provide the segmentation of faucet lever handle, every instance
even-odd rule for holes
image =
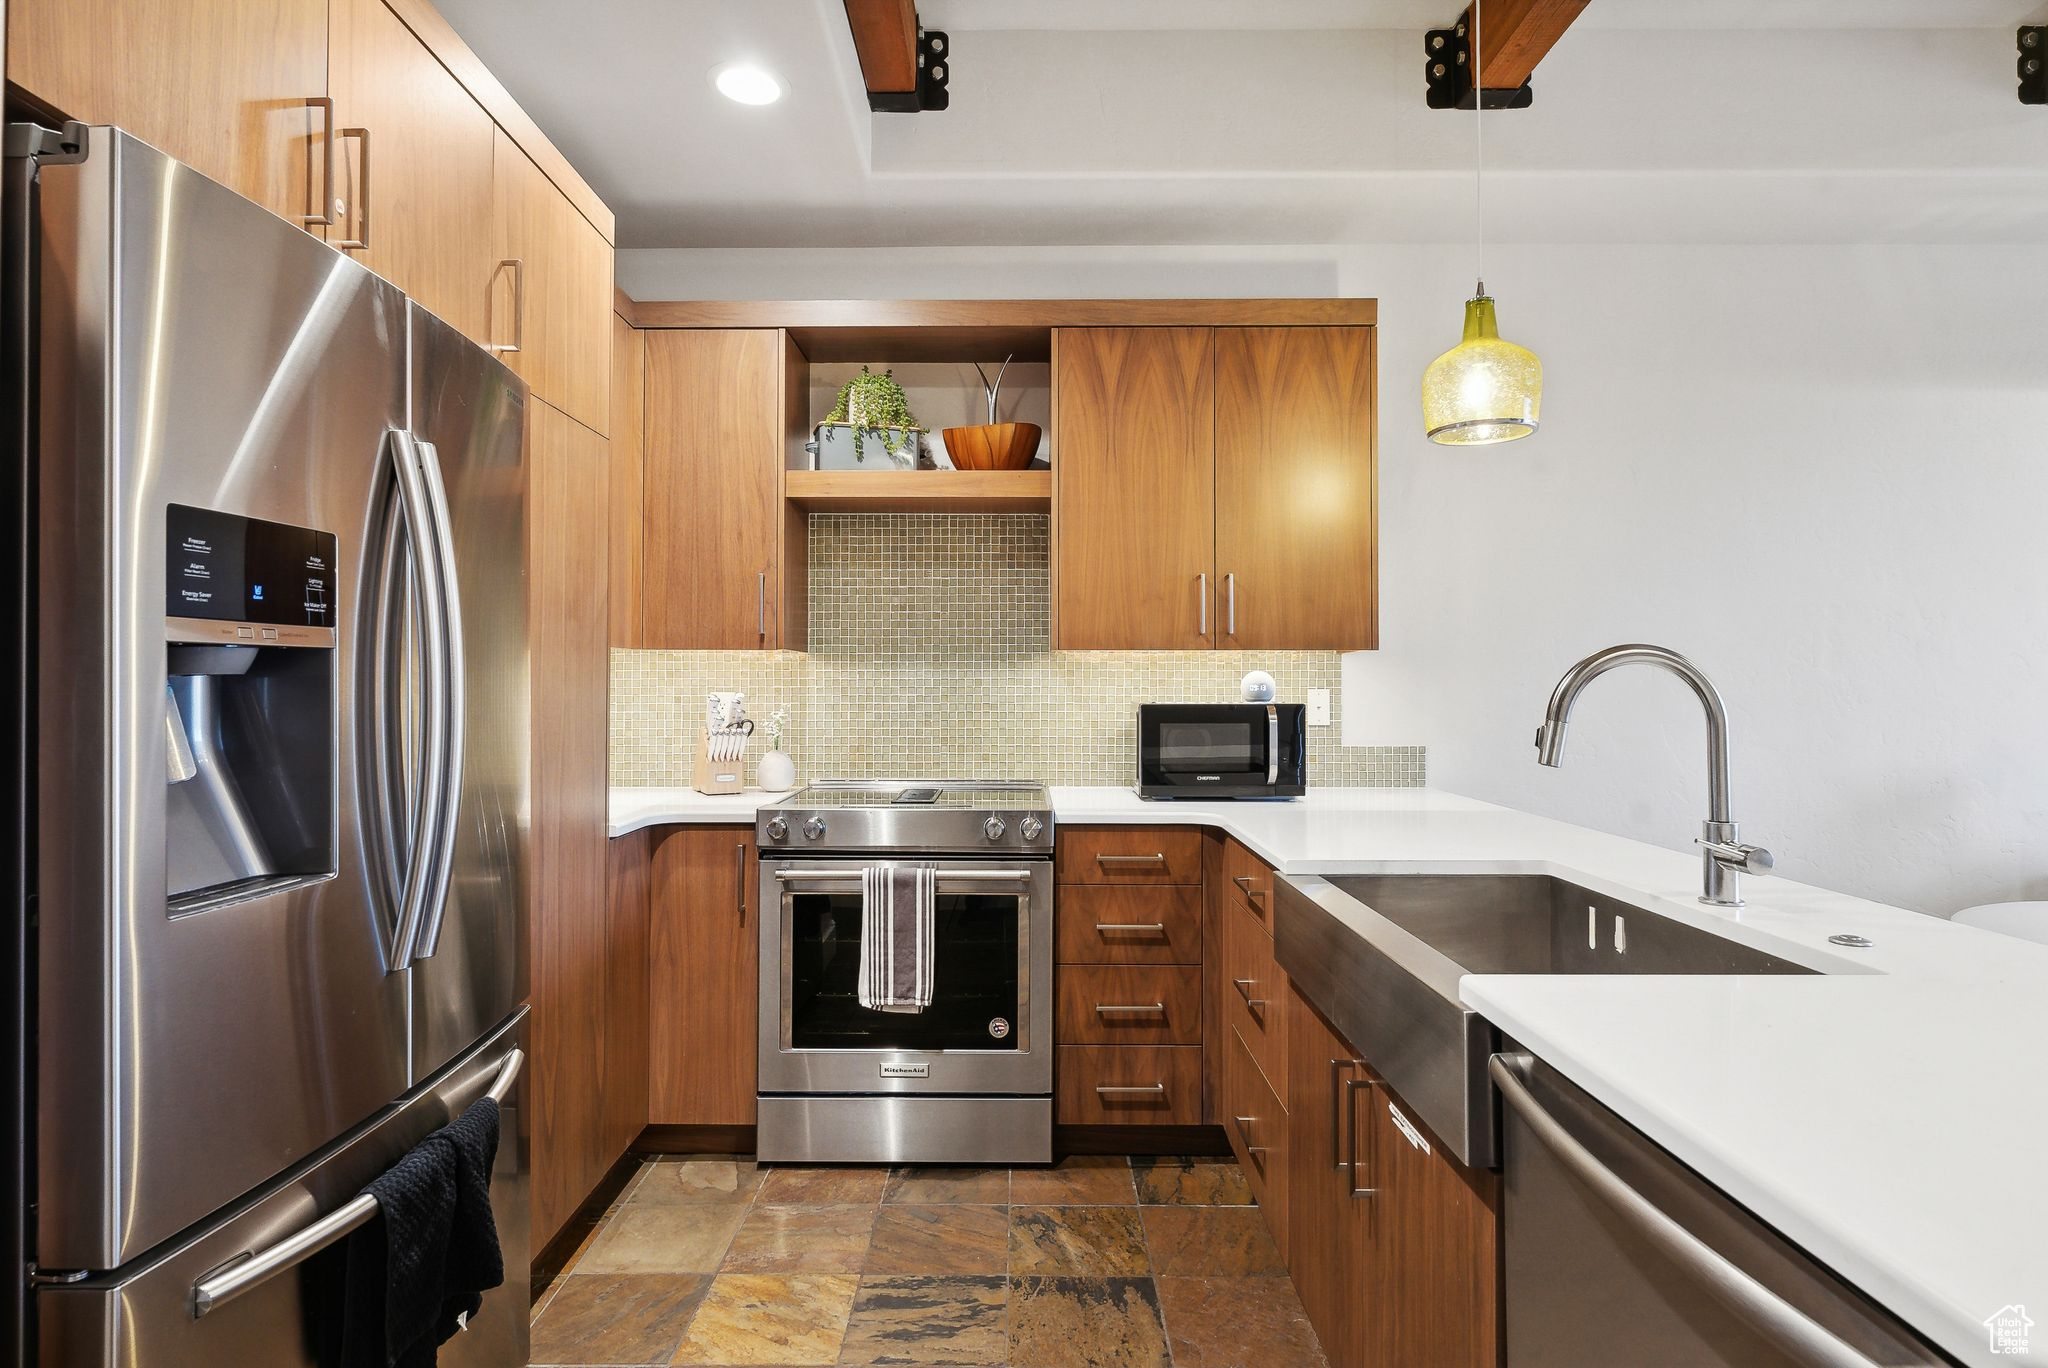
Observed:
[[[1769,874],[1774,868],[1774,857],[1768,849],[1736,842],[1710,841],[1702,837],[1695,841],[1721,865],[1733,871],[1755,875]]]

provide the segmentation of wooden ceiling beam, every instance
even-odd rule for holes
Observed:
[[[914,94],[917,88],[917,51],[918,23],[915,0],[843,0],[866,88],[869,94]]]
[[[1590,0],[1485,0],[1483,31],[1477,35],[1483,46],[1476,65],[1479,87],[1486,90],[1511,90],[1519,88],[1583,10]],[[1471,33],[1472,14],[1468,9],[1465,20]],[[858,0],[848,0],[849,8]]]

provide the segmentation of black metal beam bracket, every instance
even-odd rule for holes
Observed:
[[[943,111],[949,107],[950,44],[947,32],[925,29],[920,23],[917,40],[917,77],[915,91],[893,92],[869,92],[870,109],[875,112],[908,112]]]
[[[2018,99],[2022,104],[2041,105],[2048,104],[2048,26],[2031,25],[2018,27],[2016,41],[2017,53]]]
[[[1533,102],[1532,84],[1526,80],[1517,88],[1475,91],[1472,78],[1473,64],[1471,59],[1466,19],[1461,18],[1453,27],[1428,31],[1425,35],[1426,102],[1429,108],[1470,110],[1481,105],[1487,110],[1528,108]]]

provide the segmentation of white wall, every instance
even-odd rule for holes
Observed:
[[[1479,449],[1436,448],[1420,436],[1414,394],[1422,366],[1455,338],[1473,267],[1469,247],[1345,247],[621,252],[619,284],[637,298],[1348,294],[1381,300],[1382,650],[1346,659],[1348,744],[1427,744],[1432,784],[1681,849],[1704,811],[1703,729],[1697,706],[1675,680],[1610,675],[1583,698],[1563,770],[1536,767],[1530,741],[1552,683],[1577,656],[1614,641],[1659,641],[1691,655],[1720,685],[1734,717],[1733,797],[1748,838],[1773,847],[1787,876],[1938,913],[1997,898],[2048,897],[2048,331],[2048,288],[2037,249],[1973,247],[1508,247],[1489,251],[1487,274],[1507,336],[1537,349],[1547,365],[1543,431],[1522,443]]]

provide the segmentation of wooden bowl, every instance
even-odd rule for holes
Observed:
[[[943,429],[942,438],[947,454],[956,468],[963,470],[1021,470],[1027,468],[1036,454],[1042,430],[1037,424],[1012,422],[968,427],[951,427]]]

